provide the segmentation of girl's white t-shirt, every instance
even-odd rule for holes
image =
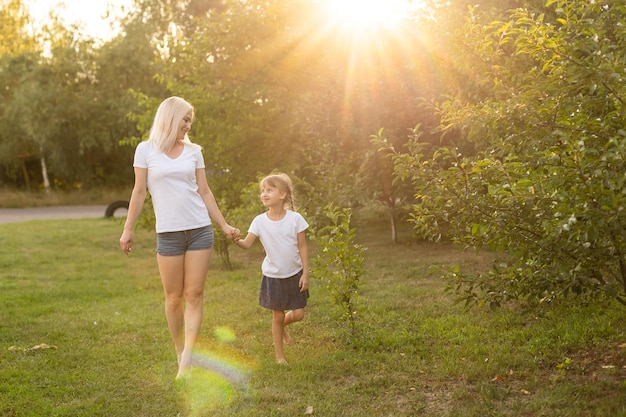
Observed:
[[[203,227],[212,224],[207,208],[199,193],[196,178],[196,169],[206,168],[201,150],[185,143],[181,155],[174,159],[169,157],[147,141],[143,141],[136,147],[133,166],[147,169],[147,186],[151,196],[156,219],[156,232],[160,233],[187,230]]]
[[[253,234],[259,238],[265,250],[266,254],[265,258],[262,264],[262,272],[264,276],[275,278],[287,278],[292,276],[299,272],[302,268],[302,260],[299,252],[297,235],[308,228],[309,226],[303,216],[296,212],[287,209],[285,216],[280,220],[274,221],[268,218],[267,212],[259,215],[254,218],[249,228],[248,232]]]

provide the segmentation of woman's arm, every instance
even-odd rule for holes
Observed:
[[[134,234],[133,232],[135,223],[140,213],[147,194],[147,168],[134,168],[135,177],[134,186],[132,191],[127,215],[122,235],[120,239],[120,246],[126,255],[131,251],[134,239]]]
[[[219,208],[214,195],[209,186],[206,178],[205,169],[199,168],[201,169],[196,169],[196,179],[198,186],[198,191],[208,211],[208,213],[211,218],[221,229],[226,235],[235,240],[239,238],[240,234],[239,230],[229,225],[226,221]]]

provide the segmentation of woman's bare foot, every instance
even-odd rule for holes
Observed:
[[[178,373],[175,379],[178,381],[181,381],[189,379],[191,376],[191,369],[190,367],[185,369],[179,368],[179,369]]]
[[[277,364],[282,365],[288,365],[288,363],[286,359],[284,358],[277,358],[276,360]]]
[[[177,374],[176,379],[186,379],[190,377],[191,373],[192,359],[191,354],[187,354],[186,355],[184,351],[178,358],[178,363],[179,369]]]

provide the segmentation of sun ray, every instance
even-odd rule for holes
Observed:
[[[418,0],[321,0],[330,20],[336,25],[342,27],[346,30],[363,31],[368,31],[381,27],[393,27],[408,16],[411,12],[424,6],[422,2]]]
[[[297,90],[300,85],[314,86],[317,90],[304,90],[303,100],[312,99],[316,95],[310,91],[324,91],[319,98],[325,102],[328,117],[338,122],[337,137],[341,143],[348,143],[372,132],[362,130],[366,125],[368,130],[373,126],[381,127],[401,123],[409,124],[414,122],[418,111],[416,98],[436,83],[436,75],[433,71],[427,45],[430,34],[422,33],[423,22],[431,19],[422,0],[312,0],[311,8],[301,13],[302,30],[297,35],[277,43],[273,63],[289,70],[284,72],[292,76],[280,80],[293,86]],[[405,103],[402,113],[390,114],[385,111],[391,101]]]

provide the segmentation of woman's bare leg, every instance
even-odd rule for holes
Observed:
[[[179,372],[178,376],[185,376],[189,371],[191,366],[193,350],[199,335],[203,318],[203,301],[204,287],[209,267],[212,250],[195,250],[186,252],[184,264],[184,297],[185,301],[184,324],[185,329],[184,334],[184,345],[179,366]]]
[[[187,252],[182,256],[170,257],[158,256],[158,262],[166,297],[166,315],[171,335],[174,342],[178,358],[178,364],[179,368],[177,378],[187,376],[191,366],[193,349],[199,334],[203,316],[203,293],[212,250],[196,250]],[[182,306],[183,297],[185,302],[184,310]]]
[[[157,254],[157,262],[165,296],[165,314],[171,336],[174,343],[179,362],[184,346],[184,320],[183,297],[183,266],[184,256],[163,256]]]

